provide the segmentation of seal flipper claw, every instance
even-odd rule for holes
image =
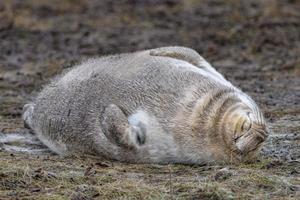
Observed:
[[[141,122],[140,123],[139,121],[138,126],[131,126],[135,128],[133,128],[133,132],[134,132],[136,136],[136,140],[139,145],[141,145],[145,144],[146,140],[146,129],[145,125]]]

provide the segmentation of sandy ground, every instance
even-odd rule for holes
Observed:
[[[300,197],[300,28],[300,0],[263,0],[225,1],[215,0],[209,1],[185,0],[123,0],[117,1],[97,0],[2,0],[0,6],[0,199],[229,199],[296,199]],[[23,126],[21,119],[22,106],[31,99],[51,77],[85,58],[158,47],[168,45],[181,45],[193,48],[199,52],[233,83],[252,96],[262,108],[269,123],[271,134],[256,163],[227,166],[141,165],[124,164],[88,158],[62,158],[52,154],[34,139],[28,141],[28,131]],[[33,151],[21,153],[16,151]]]

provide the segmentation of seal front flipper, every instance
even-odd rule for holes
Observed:
[[[146,140],[146,129],[145,125],[141,122],[135,126],[136,125],[130,125],[128,121],[127,117],[121,109],[117,106],[113,104],[110,104],[109,106],[105,108],[103,115],[102,125],[103,131],[107,138],[113,142],[119,145],[124,146],[128,148],[135,148],[139,146],[144,144]]]
[[[172,47],[164,47],[150,50],[150,55],[153,56],[157,56],[168,57],[180,60],[185,61],[199,68],[203,69],[208,72],[209,72],[214,75],[223,80],[225,80],[223,76],[214,69],[205,59],[194,50],[186,47],[174,46]]]

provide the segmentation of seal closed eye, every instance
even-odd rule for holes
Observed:
[[[108,56],[89,60],[73,67],[70,71],[53,81],[40,92],[35,101],[24,106],[23,118],[26,125],[31,128],[42,142],[55,152],[62,155],[77,154],[92,154],[110,159],[134,163],[184,163],[191,164],[223,162],[240,162],[254,158],[267,136],[266,124],[261,112],[254,101],[246,94],[231,84],[194,50],[184,47],[164,47],[156,49],[146,50],[132,53]]]

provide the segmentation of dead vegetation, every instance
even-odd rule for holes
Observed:
[[[61,158],[48,152],[38,155],[2,151],[0,142],[0,199],[226,199],[297,199],[300,195],[300,104],[300,78],[299,56],[300,52],[300,2],[296,0],[272,0],[264,1],[252,0],[230,1],[165,0],[161,1],[151,0],[92,1],[82,0],[71,1],[29,0],[24,1],[12,0],[0,1],[0,134],[26,134],[20,118],[23,104],[31,99],[51,77],[87,57],[131,51],[168,45],[181,45],[194,48],[210,61],[215,67],[231,81],[253,97],[263,110],[270,125],[271,135],[258,161],[254,163],[229,166],[143,165],[124,164],[88,158]],[[17,147],[22,144],[14,143]]]
[[[1,152],[1,167],[0,198],[14,198],[37,199],[41,198],[58,199],[89,199],[93,198],[106,199],[250,199],[254,198],[259,199],[265,199],[273,196],[280,198],[288,197],[291,199],[296,199],[296,192],[299,188],[294,184],[299,184],[297,178],[292,176],[288,177],[284,174],[280,174],[282,167],[270,166],[273,161],[269,160],[264,160],[255,164],[235,166],[196,166],[174,165],[163,166],[159,165],[143,165],[123,164],[114,162],[100,161],[93,158],[61,158],[57,156],[38,156],[19,154],[9,154]]]

